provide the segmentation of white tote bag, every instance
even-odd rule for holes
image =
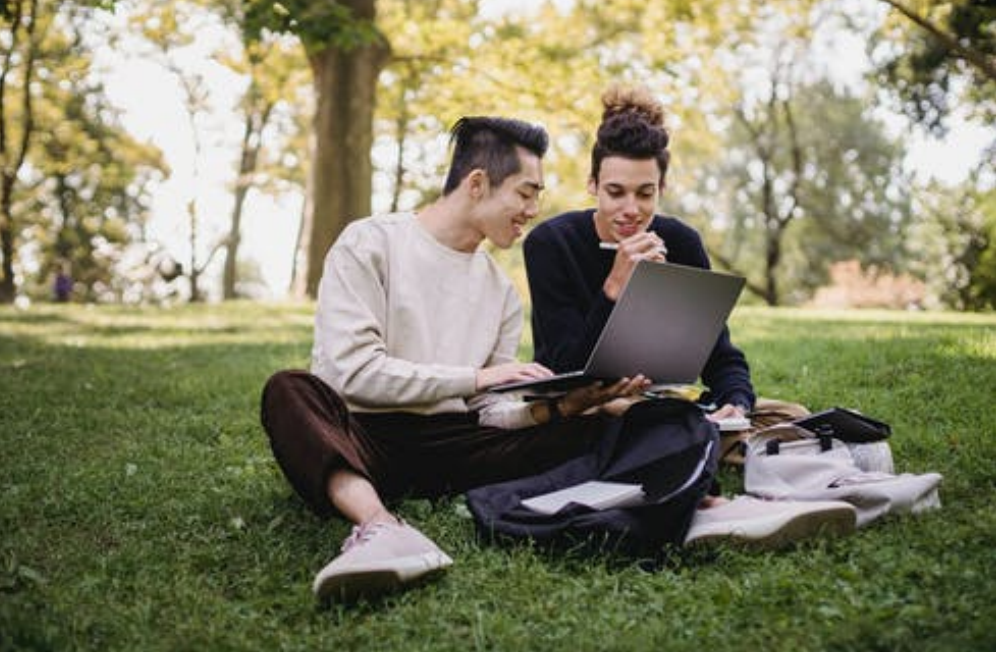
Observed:
[[[938,473],[896,475],[892,473],[892,461],[886,442],[850,445],[828,437],[816,437],[799,428],[779,426],[759,432],[747,445],[744,480],[746,493],[770,499],[813,500],[840,500],[852,504],[858,512],[857,526],[862,527],[887,514],[913,513],[941,506],[937,490],[942,478]],[[866,446],[877,446],[877,450],[867,450]],[[864,458],[864,463],[859,465],[856,458]]]

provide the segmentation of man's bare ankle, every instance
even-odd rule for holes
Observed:
[[[402,520],[387,510],[383,510],[373,514],[368,518],[364,519],[360,525],[365,525],[377,522],[386,523],[394,525],[402,525]]]

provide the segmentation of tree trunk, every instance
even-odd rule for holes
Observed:
[[[780,301],[778,284],[777,279],[777,271],[781,258],[781,231],[769,231],[767,235],[767,239],[765,269],[765,300],[768,306],[778,306]]]
[[[0,258],[2,258],[2,271],[0,271],[0,304],[8,304],[14,301],[16,293],[16,288],[14,280],[13,262],[14,248],[14,234],[12,210],[12,196],[14,181],[5,174],[0,182],[4,186],[0,190]]]
[[[263,138],[263,133],[267,126],[273,109],[273,103],[264,100],[255,77],[258,73],[255,67],[252,72],[253,76],[246,97],[245,121],[238,174],[235,186],[234,203],[228,236],[225,242],[226,256],[224,265],[222,291],[224,300],[236,299],[238,249],[241,241],[241,223],[244,210],[245,201],[252,184],[251,178],[257,169]]]
[[[197,257],[196,252],[198,241],[198,234],[197,229],[198,225],[196,200],[190,199],[187,206],[190,232],[189,235],[190,251],[189,264],[189,287],[190,291],[189,302],[193,303],[200,302],[202,298],[199,282],[200,272],[197,263]]]
[[[310,190],[311,180],[309,176],[300,213],[300,219],[295,242],[289,288],[290,296],[300,299],[307,298],[306,288],[307,276],[303,271],[306,267],[307,252],[309,248],[310,224],[313,213],[311,209],[312,203],[312,194]]]
[[[25,163],[35,127],[33,99],[31,88],[34,81],[38,46],[35,39],[39,5],[38,0],[31,0],[28,4],[26,17],[22,15],[23,6],[18,1],[7,8],[11,28],[8,42],[4,44],[4,59],[0,68],[0,254],[2,261],[0,284],[0,303],[12,303],[16,297],[16,286],[13,268],[16,235],[15,220],[13,213],[13,195],[19,171]],[[19,142],[13,146],[9,120],[14,120],[12,104],[7,98],[8,82],[7,75],[14,65],[20,65],[23,80],[21,84],[22,91]],[[26,43],[22,46],[19,42],[21,37],[17,25],[24,25]]]
[[[248,190],[248,186],[240,180],[237,184],[228,237],[225,242],[226,255],[223,272],[223,299],[228,300],[237,298],[236,286],[237,282],[237,258],[241,237],[240,232],[243,209]]]
[[[233,208],[229,228],[229,232],[225,242],[226,249],[222,283],[222,289],[223,299],[228,300],[236,298],[237,272],[237,259],[241,236],[241,224],[245,202],[250,186],[250,176],[255,170],[258,158],[258,146],[253,146],[254,126],[254,121],[251,116],[247,116],[242,144],[242,151],[235,188]],[[261,133],[257,133],[256,143],[261,139]]]
[[[307,242],[306,262],[297,271],[305,274],[304,288],[307,296],[315,298],[322,272],[325,254],[349,221],[371,213],[373,120],[378,75],[388,53],[384,43],[370,43],[346,50],[331,47],[309,54],[316,92],[317,104],[314,120],[315,142],[312,171],[312,199]],[[352,0],[344,3],[352,8],[354,17],[373,21],[375,0]]]

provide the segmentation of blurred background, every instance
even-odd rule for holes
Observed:
[[[447,129],[463,114],[502,114],[540,122],[551,132],[542,217],[591,204],[585,186],[602,91],[613,82],[643,83],[666,105],[673,160],[661,208],[701,230],[714,266],[748,277],[746,301],[769,305],[974,310],[996,309],[996,4],[989,0],[742,0],[347,0],[0,0],[0,301],[25,308],[38,301],[151,304],[238,299],[277,300],[314,297],[325,251],[348,221],[376,212],[413,209],[437,197],[447,162]],[[519,249],[494,253],[527,295]]]

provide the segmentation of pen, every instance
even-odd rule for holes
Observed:
[[[601,241],[599,244],[600,248],[604,250],[611,250],[613,251],[618,250],[618,243]],[[658,249],[659,253],[666,255],[667,253],[667,248],[662,244]]]

